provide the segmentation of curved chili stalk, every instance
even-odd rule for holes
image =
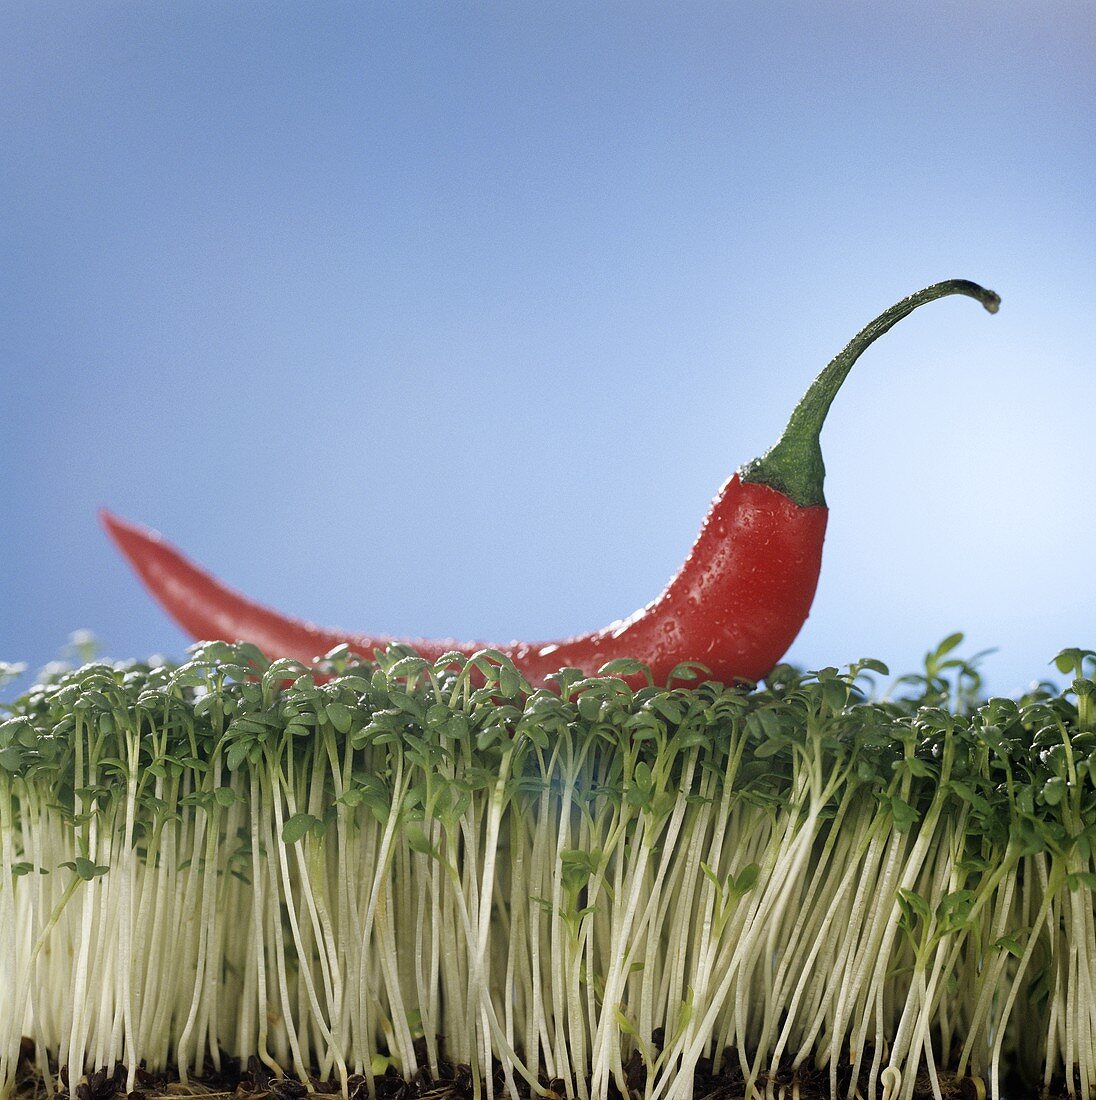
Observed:
[[[766,454],[743,467],[739,472],[743,480],[768,485],[803,507],[824,506],[823,486],[825,471],[820,444],[820,433],[833,400],[860,355],[877,339],[920,306],[945,296],[960,294],[975,298],[990,314],[996,314],[1000,305],[1000,296],[968,280],[948,280],[930,286],[898,302],[862,329],[817,377],[793,411],[784,432],[778,441]]]
[[[152,594],[176,622],[195,639],[253,642],[270,657],[291,657],[308,662],[343,644],[365,656],[394,643],[409,645],[430,661],[452,651],[468,655],[487,647],[508,655],[531,681],[538,683],[562,667],[577,667],[589,676],[613,660],[632,659],[646,663],[657,682],[666,682],[681,662],[700,662],[717,679],[758,681],[767,675],[791,645],[807,617],[817,585],[828,512],[823,493],[824,469],[819,437],[830,405],[856,360],[881,335],[922,304],[956,293],[974,298],[993,314],[1001,301],[995,293],[967,280],[950,280],[929,286],[891,307],[864,328],[819,375],[794,410],[780,439],[768,453],[742,467],[719,491],[685,562],[654,602],[600,630],[560,641],[487,646],[483,643],[403,639],[320,628],[266,608],[221,584],[155,533],[103,511],[100,519]]]

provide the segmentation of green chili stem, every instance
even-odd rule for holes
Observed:
[[[989,313],[997,313],[1001,299],[996,293],[968,280],[947,280],[922,289],[890,307],[862,329],[816,378],[795,408],[779,440],[766,454],[743,467],[739,472],[742,481],[766,484],[782,493],[801,506],[825,506],[823,487],[825,471],[820,444],[820,433],[832,401],[859,357],[873,342],[920,306],[945,296],[960,294],[977,299]]]

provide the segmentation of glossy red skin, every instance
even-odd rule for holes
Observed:
[[[469,654],[489,646],[509,655],[532,683],[542,684],[546,676],[568,665],[592,675],[609,660],[631,657],[649,665],[656,683],[664,684],[675,665],[687,660],[702,662],[720,682],[763,679],[786,653],[808,615],[818,581],[828,510],[823,506],[801,507],[765,484],[741,481],[736,473],[715,497],[689,556],[661,594],[641,610],[598,631],[557,642],[495,644],[372,636],[321,628],[271,611],[224,586],[153,532],[103,512],[103,524],[157,601],[191,637],[202,640],[249,641],[271,658],[288,657],[307,663],[343,643],[369,659],[375,650],[397,642],[409,646],[430,661],[451,650]]]

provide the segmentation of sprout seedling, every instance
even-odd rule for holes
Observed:
[[[94,1072],[132,1092],[147,1071],[168,1071],[182,1082],[250,1062],[260,1077],[375,1094],[391,1073],[436,1082],[458,1073],[476,1095],[644,1096],[648,1100],[691,1100],[699,1081],[753,1095],[942,1097],[967,1077],[996,1098],[1006,1061],[1046,1087],[1085,1097],[1096,1083],[1096,920],[1096,735],[1089,711],[1092,653],[1068,649],[1057,660],[1068,687],[1043,686],[1016,700],[974,698],[977,673],[953,636],[879,700],[865,698],[864,677],[890,675],[877,660],[803,674],[782,665],[760,689],[712,683],[694,666],[665,688],[629,662],[589,676],[567,669],[535,691],[502,653],[448,654],[431,663],[404,649],[379,652],[368,665],[336,653],[326,683],[294,661],[267,662],[254,646],[207,643],[180,667],[90,663],[29,689],[0,721],[0,1093],[11,1093],[30,1047],[47,1089]]]

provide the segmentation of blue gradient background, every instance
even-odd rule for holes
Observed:
[[[686,554],[713,492],[736,467],[770,445],[808,381],[865,321],[908,292],[944,277],[974,277],[1001,292],[1005,305],[994,319],[964,298],[933,304],[899,326],[862,359],[823,432],[831,523],[816,605],[789,658],[810,667],[873,655],[904,671],[948,631],[965,629],[994,691],[1021,690],[1065,644],[1096,644],[1092,443],[1096,385],[1096,17],[1086,4],[724,4],[54,3],[8,2],[0,14],[0,406],[0,658],[39,665],[57,654],[73,628],[91,628],[112,656],[181,655],[187,642],[138,586],[95,522],[100,504],[156,527],[231,584],[294,614],[350,629],[495,638],[560,636],[601,625],[652,599]]]

